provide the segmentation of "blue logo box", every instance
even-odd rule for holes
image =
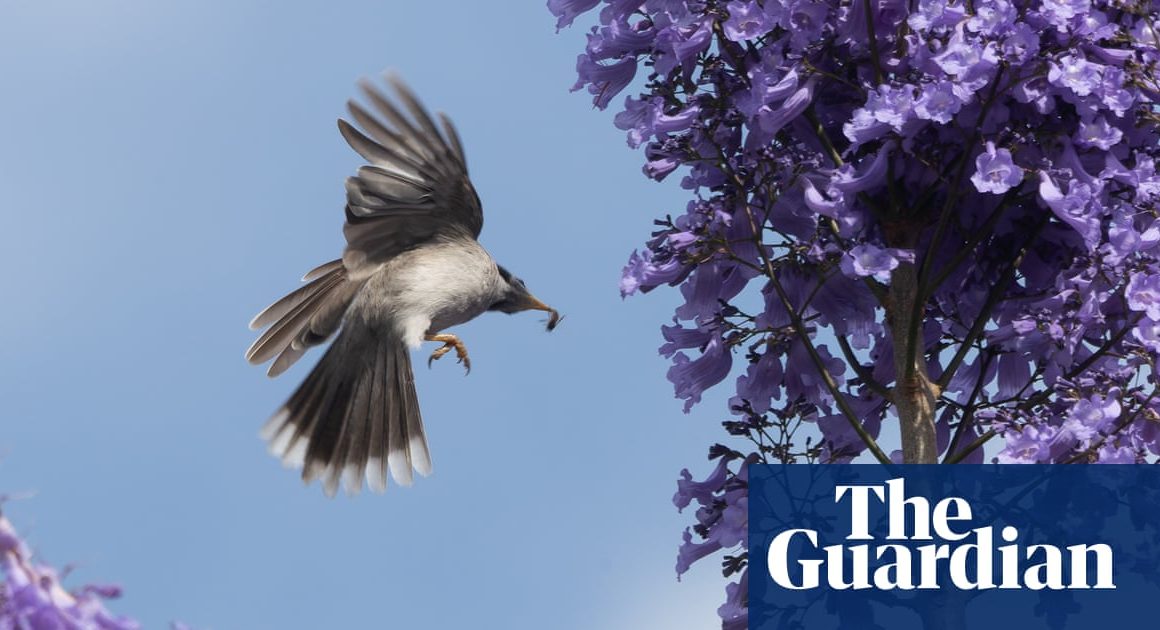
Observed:
[[[751,630],[828,629],[938,630],[1099,628],[1114,624],[1160,628],[1160,467],[1140,465],[1074,466],[955,465],[951,466],[805,465],[753,465],[749,471],[749,622]]]

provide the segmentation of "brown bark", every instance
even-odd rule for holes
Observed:
[[[934,421],[936,402],[940,393],[938,385],[931,381],[926,364],[921,331],[922,321],[917,322],[917,333],[912,347],[910,336],[912,320],[916,312],[915,303],[918,298],[918,271],[913,263],[903,262],[894,270],[891,278],[888,320],[893,341],[896,382],[893,392],[893,400],[899,420],[904,463],[936,464],[938,453]],[[917,309],[920,317],[923,310]]]

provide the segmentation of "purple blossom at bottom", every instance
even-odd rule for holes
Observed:
[[[33,561],[31,552],[8,520],[0,514],[0,569],[4,580],[0,587],[0,630],[138,630],[140,625],[131,619],[114,615],[105,608],[104,600],[117,598],[120,594],[119,587],[86,585],[77,590],[70,591],[65,589],[57,572],[51,568]]]

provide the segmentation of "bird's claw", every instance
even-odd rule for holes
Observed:
[[[470,373],[471,363],[466,348],[465,344],[454,335],[431,335],[428,340],[444,342],[444,345],[433,352],[429,358],[428,363],[429,368],[432,366],[434,361],[439,359],[452,350],[455,349],[457,357],[457,362],[464,365],[466,373]]]

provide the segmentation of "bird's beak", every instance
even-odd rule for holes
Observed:
[[[556,327],[561,318],[558,312],[530,294],[526,298],[523,304],[524,310],[538,310],[550,313],[549,319],[547,323],[547,330],[550,331]]]
[[[526,296],[523,305],[524,310],[539,310],[547,312],[554,312],[554,309],[545,304],[530,294]]]

